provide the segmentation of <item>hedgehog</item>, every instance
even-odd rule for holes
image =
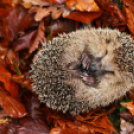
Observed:
[[[98,107],[104,107],[115,101],[119,99],[132,89],[134,80],[133,81],[134,65],[134,43],[132,39],[129,35],[124,32],[120,33],[117,29],[103,28],[84,28],[74,32],[61,34],[53,40],[43,44],[42,48],[39,51],[35,56],[33,60],[33,64],[31,65],[31,69],[30,73],[33,80],[33,90],[38,96],[40,101],[44,103],[49,107],[55,110],[59,110],[64,113],[68,112],[72,115],[77,115],[83,112],[87,112]]]

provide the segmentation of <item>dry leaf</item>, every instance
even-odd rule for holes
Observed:
[[[93,12],[73,12],[68,15],[70,16],[67,16],[67,18],[82,22],[86,24],[88,24],[92,21],[100,16],[102,12],[95,12],[97,13]]]
[[[120,134],[133,134],[134,132],[134,125],[130,123],[125,121],[126,120],[121,119],[121,127],[120,125],[121,130]]]
[[[33,31],[33,32],[27,34],[22,37],[18,38],[18,41],[13,44],[13,50],[16,51],[21,51],[21,50],[30,48],[30,46],[34,38],[37,33],[37,31]]]
[[[66,5],[72,10],[76,10],[81,11],[84,12],[82,11],[93,12],[99,12],[100,10],[98,6],[94,0],[68,0],[67,2],[66,0]]]
[[[20,4],[20,0],[0,0],[0,6],[4,5],[3,6],[5,5],[14,6],[18,4],[19,2]]]
[[[120,103],[120,104],[129,110],[132,115],[134,115],[134,102],[133,101],[131,102],[126,102]]]
[[[134,38],[134,13],[127,7],[123,6],[124,9],[126,13],[127,25],[129,29],[133,36]]]
[[[19,88],[17,83],[15,83],[11,78],[10,80],[11,74],[11,73],[5,69],[5,68],[2,62],[0,62],[0,81],[4,83],[5,88],[12,96],[13,97],[17,99],[19,99],[19,90],[18,92]]]
[[[123,112],[120,112],[120,117],[126,120],[127,121],[132,121],[133,119],[133,117],[131,113],[127,111]]]
[[[0,102],[1,106],[2,106],[9,116],[16,118],[20,118],[25,116],[27,113],[26,114],[25,108],[21,103],[12,97],[5,91],[1,88],[0,89]]]
[[[44,20],[42,20],[39,25],[38,29],[37,34],[33,42],[30,47],[29,52],[30,54],[37,49],[38,49],[38,45],[42,44],[46,41],[45,34]]]

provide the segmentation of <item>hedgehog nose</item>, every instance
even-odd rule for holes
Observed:
[[[97,69],[96,64],[92,63],[91,63],[90,67],[91,71],[96,71]]]

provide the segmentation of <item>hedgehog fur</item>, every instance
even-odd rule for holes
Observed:
[[[42,48],[36,55],[31,66],[32,70],[30,72],[33,79],[33,89],[39,96],[39,100],[44,103],[49,107],[53,109],[60,110],[64,113],[68,112],[73,115],[79,114],[81,112],[86,112],[97,107],[102,106],[106,106],[110,103],[113,102],[123,96],[131,89],[133,85],[134,61],[134,43],[131,37],[125,33],[122,33],[117,30],[113,30],[108,28],[103,29],[99,28],[100,29],[90,28],[92,29],[85,28],[68,34],[64,34],[60,35],[52,40],[52,42],[44,43]],[[82,56],[85,51],[89,57],[82,64]],[[80,75],[73,75],[73,71],[79,70]],[[75,63],[79,63],[79,67],[72,67],[70,66]],[[86,79],[89,79],[89,83],[86,81]],[[93,82],[91,82],[91,78],[93,78]],[[92,67],[90,66],[95,65]]]

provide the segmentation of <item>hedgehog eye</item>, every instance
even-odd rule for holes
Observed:
[[[99,58],[95,58],[97,59],[95,60],[97,63],[100,62],[103,57],[97,57]]]

